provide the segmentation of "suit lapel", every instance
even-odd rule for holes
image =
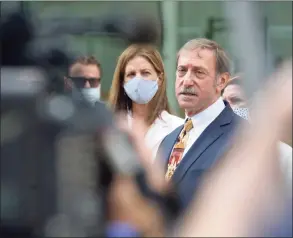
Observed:
[[[226,106],[226,107],[220,115],[208,126],[192,146],[183,158],[183,159],[175,171],[175,172],[172,179],[175,184],[180,182],[182,178],[183,178],[185,174],[192,165],[194,163],[198,160],[202,153],[219,138],[224,134],[224,131],[223,126],[231,123],[232,119],[232,112],[231,108]]]

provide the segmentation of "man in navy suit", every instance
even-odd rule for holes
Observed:
[[[210,169],[215,162],[221,157],[229,145],[228,144],[238,122],[242,120],[240,117],[234,114],[228,103],[224,102],[221,97],[221,92],[224,88],[230,77],[229,66],[229,59],[225,51],[216,42],[206,39],[195,39],[186,43],[180,50],[177,57],[177,63],[175,91],[179,106],[185,110],[186,118],[191,119],[192,123],[192,129],[186,132],[183,126],[177,128],[164,139],[159,147],[160,157],[158,160],[163,160],[167,172],[165,177],[171,180],[177,188],[183,207],[187,206],[194,196],[194,193],[202,177],[203,173]],[[180,160],[180,151],[182,151],[182,155]],[[179,161],[176,166],[174,161]],[[181,140],[187,134],[186,139]],[[180,150],[175,151],[179,146]]]

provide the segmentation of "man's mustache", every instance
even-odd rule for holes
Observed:
[[[190,87],[183,87],[180,92],[180,94],[184,94],[197,95],[197,93],[195,89],[196,88]]]

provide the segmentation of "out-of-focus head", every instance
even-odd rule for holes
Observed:
[[[241,81],[240,76],[235,76],[228,82],[224,90],[222,95],[223,99],[227,101],[230,105],[232,107],[243,108],[247,106],[247,101],[243,90],[241,86],[240,79]]]
[[[74,82],[75,86],[79,88],[96,88],[100,86],[101,76],[101,66],[100,64],[94,56],[84,56],[79,58],[75,61],[71,65],[68,72],[68,76],[66,77],[65,78],[65,87],[68,91],[72,89],[72,82]]]
[[[79,58],[71,65],[69,69],[68,76],[64,78],[64,86],[65,90],[70,92],[75,93],[77,89],[80,90],[84,98],[89,102],[94,105],[98,101],[100,100],[101,88],[100,84],[101,80],[101,66],[94,56],[85,56]],[[76,89],[73,89],[73,84]]]
[[[113,108],[115,112],[122,111],[131,111],[133,103],[148,105],[149,115],[147,122],[151,124],[161,113],[164,110],[170,111],[169,109],[166,92],[166,76],[162,59],[160,54],[154,46],[142,44],[135,44],[128,47],[119,57],[115,71],[110,92],[109,102],[111,107]]]
[[[175,87],[176,95],[180,107],[183,108],[188,116],[194,115],[202,111],[211,105],[221,96],[221,92],[225,87],[230,77],[230,61],[225,50],[214,41],[202,38],[199,38],[188,41],[179,51],[177,57],[176,83]]]

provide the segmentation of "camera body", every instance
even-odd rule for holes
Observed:
[[[44,237],[61,236],[65,234],[75,237],[88,237],[102,235],[106,201],[105,197],[113,171],[108,162],[107,153],[103,150],[102,141],[102,134],[113,125],[112,116],[103,103],[98,103],[94,108],[85,101],[75,100],[71,97],[64,94],[50,94],[47,90],[50,79],[43,68],[31,67],[3,67],[1,75],[1,209],[1,225],[5,231],[11,234],[17,230],[25,236],[29,229],[34,235]]]
[[[5,237],[15,236],[22,237],[95,237],[104,235],[107,210],[107,195],[108,189],[115,174],[121,174],[134,177],[142,194],[158,202],[164,212],[173,217],[178,211],[176,200],[173,196],[162,197],[149,189],[144,174],[144,170],[128,136],[116,128],[112,114],[103,102],[98,102],[94,107],[85,100],[81,93],[77,98],[65,94],[63,88],[63,78],[69,66],[71,59],[67,53],[54,49],[48,49],[48,55],[37,56],[30,52],[30,42],[34,40],[33,31],[26,17],[16,12],[5,22],[1,24],[1,40],[6,49],[1,52],[2,59],[1,78],[1,234]],[[134,43],[151,43],[157,39],[156,29],[151,27],[152,21],[145,20],[137,21],[125,21],[125,26],[115,18],[104,22],[105,30],[115,31],[127,41]],[[136,22],[135,29],[139,34],[135,34],[127,24]]]

